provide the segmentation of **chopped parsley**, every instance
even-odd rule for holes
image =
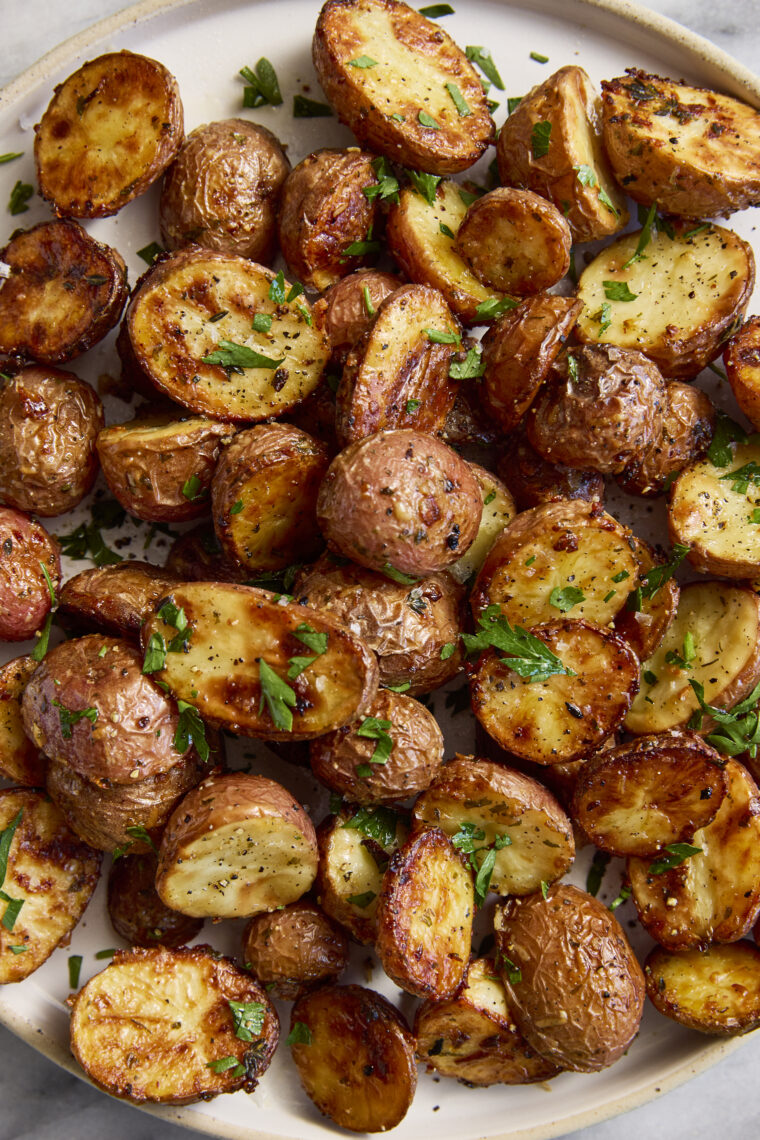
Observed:
[[[165,252],[164,248],[157,242],[151,242],[150,244],[137,251],[137,255],[151,267],[158,257]]]
[[[253,330],[260,333],[268,333],[271,329],[273,317],[269,314],[259,312],[254,315],[252,326]]]
[[[246,66],[241,69],[239,73],[246,83],[243,93],[243,108],[255,108],[266,105],[277,106],[283,103],[277,76],[274,67],[268,59],[262,57],[257,63],[254,70]]]
[[[628,268],[631,264],[644,258],[644,251],[649,244],[652,238],[652,230],[655,223],[655,218],[657,211],[657,204],[653,202],[648,212],[638,239],[637,245],[634,253],[623,266],[624,269]]]
[[[747,434],[741,426],[722,412],[718,410],[713,438],[707,452],[710,462],[717,467],[725,467],[733,460],[733,453],[731,443],[745,444],[749,441]]]
[[[259,658],[259,674],[261,694],[259,708],[259,716],[263,711],[265,703],[273,722],[278,729],[290,732],[293,726],[293,717],[291,709],[296,707],[297,699],[294,691],[266,662],[263,658]]]
[[[356,241],[347,246],[342,253],[340,260],[345,260],[350,257],[357,256],[364,256],[370,254],[379,252],[382,247],[380,242],[376,240],[366,240],[362,241]]]
[[[606,280],[602,282],[606,298],[611,301],[631,302],[635,300],[638,295],[632,293],[627,282],[611,281]]]
[[[460,117],[466,117],[472,114],[470,107],[463,96],[458,86],[454,82],[445,83],[445,88],[452,100]]]
[[[440,651],[440,659],[445,661],[449,659],[454,653],[456,650],[456,643],[452,642],[447,642],[442,647]]]
[[[349,66],[359,69],[369,69],[378,66],[378,61],[377,61],[366,55],[362,55],[352,60],[348,61],[348,66]]]
[[[23,152],[8,152],[0,155],[0,165],[8,163],[23,156]]]
[[[52,704],[59,709],[59,719],[62,738],[66,740],[71,739],[73,726],[77,724],[82,720],[87,719],[93,726],[98,721],[98,710],[93,707],[89,707],[82,710],[73,710],[69,709],[63,705],[57,699],[53,699]]]
[[[499,90],[504,90],[504,84],[497,68],[493,60],[490,50],[481,46],[470,45],[465,48],[467,58],[479,68],[490,82]]]
[[[704,699],[704,685],[690,678],[690,684],[697,698],[700,707],[689,719],[687,728],[700,731],[705,713],[716,722],[716,727],[704,737],[716,750],[725,755],[734,756],[740,755],[746,751],[752,759],[756,758],[760,741],[760,714],[757,703],[760,699],[760,681],[742,701],[733,706],[732,710],[725,710],[709,704]]]
[[[362,290],[364,304],[366,315],[370,317],[374,316],[376,312],[375,306],[373,305],[370,294],[369,288],[366,284]]]
[[[463,820],[458,830],[451,838],[452,845],[466,855],[475,876],[475,896],[477,904],[482,906],[489,889],[497,852],[513,843],[509,835],[496,835],[493,844],[475,845],[486,838],[486,832],[473,822]]]
[[[19,180],[15,184],[11,192],[8,205],[8,211],[14,216],[27,212],[29,208],[27,203],[34,194],[34,187],[30,184],[23,183]]]
[[[460,635],[469,655],[492,647],[510,655],[499,660],[529,682],[542,682],[554,675],[576,676],[574,671],[565,666],[559,658],[537,637],[521,627],[512,627],[507,619],[502,615],[498,604],[491,604],[478,619],[479,632],[473,635],[464,633]]]
[[[408,575],[392,566],[390,562],[386,562],[382,568],[382,573],[390,579],[400,584],[407,585],[415,585],[419,580],[418,578]]]
[[[399,183],[393,172],[388,160],[383,156],[378,156],[372,160],[372,166],[378,182],[363,187],[362,193],[370,202],[377,198],[398,203],[399,199]]]
[[[84,559],[89,555],[97,567],[119,563],[123,560],[121,556],[107,547],[102,537],[101,530],[121,527],[127,515],[123,507],[115,500],[106,498],[94,503],[91,509],[91,520],[89,524],[82,523],[68,534],[58,535],[63,554],[73,559]]]
[[[421,405],[421,401],[418,399],[410,399],[406,401],[406,413],[410,415],[414,414],[418,410]]]
[[[445,236],[454,239],[455,235],[449,226],[442,222],[439,222],[439,232]]]
[[[530,59],[542,64],[545,64],[549,62],[549,57],[535,51],[531,51],[529,57]]]
[[[492,297],[478,304],[476,311],[476,315],[482,319],[496,319],[507,311],[517,308],[520,302],[508,297],[498,298]]]
[[[660,875],[680,865],[689,857],[702,852],[702,848],[693,846],[687,843],[674,843],[666,845],[665,850],[668,854],[663,854],[648,867],[649,874]]]
[[[364,835],[378,843],[384,849],[391,847],[395,841],[398,823],[398,814],[388,807],[378,807],[372,808],[362,807],[348,820],[340,825],[344,829],[360,830]]]
[[[566,613],[575,606],[586,600],[582,590],[573,586],[569,586],[561,588],[558,587],[552,590],[549,599],[549,604],[558,609],[563,613]]]
[[[218,1074],[229,1072],[232,1077],[242,1077],[245,1073],[245,1068],[235,1056],[227,1056],[207,1063],[206,1067]]]
[[[449,368],[449,376],[454,379],[472,379],[481,377],[485,370],[485,365],[482,359],[482,351],[479,345],[469,349],[463,360],[460,355],[456,355],[452,358]]]
[[[552,128],[551,122],[547,121],[539,121],[534,124],[531,133],[531,151],[534,159],[539,159],[546,156],[549,151]]]
[[[366,909],[378,895],[373,891],[369,890],[363,893],[354,895],[349,895],[347,898],[348,903],[360,909]]]
[[[182,487],[182,495],[190,502],[198,502],[208,498],[209,493],[209,489],[202,486],[201,481],[198,475],[194,473],[185,481]]]
[[[441,3],[428,6],[419,9],[419,13],[429,19],[436,19],[447,15],[454,14],[454,10],[452,6],[447,3]]]
[[[286,1044],[291,1046],[295,1044],[300,1044],[311,1045],[313,1038],[310,1028],[304,1023],[296,1020],[286,1040]]]
[[[70,955],[68,959],[68,964],[69,986],[72,991],[78,989],[82,963],[83,959],[81,955]]]
[[[266,1009],[263,1003],[257,1002],[241,1002],[229,1000],[228,1004],[232,1014],[235,1034],[241,1041],[250,1042],[262,1034],[265,1020]]]
[[[604,851],[596,850],[594,854],[592,862],[587,874],[586,885],[587,892],[596,898],[601,886],[604,875],[611,858],[610,854]]]
[[[429,342],[437,344],[458,344],[462,341],[459,334],[451,331],[443,331],[431,328],[425,328],[424,331]]]
[[[293,118],[307,118],[332,117],[332,110],[329,105],[318,101],[312,100],[301,94],[296,94],[293,100]]]
[[[393,741],[388,732],[391,727],[391,722],[373,717],[365,717],[359,728],[355,730],[358,737],[371,739],[376,741],[373,753],[369,760],[370,764],[386,764],[393,749]]]
[[[222,368],[240,370],[254,368],[264,368],[274,370],[284,363],[285,358],[275,359],[266,356],[244,345],[224,339],[221,339],[216,350],[201,359],[203,363],[222,366]]]
[[[0,888],[3,887],[7,873],[9,854],[14,835],[23,815],[23,807],[0,834]],[[0,921],[3,927],[10,932],[12,931],[19,913],[25,901],[11,898],[5,891],[0,889],[0,899],[7,904],[5,911]]]
[[[673,547],[669,558],[664,562],[653,567],[642,576],[643,584],[632,591],[626,604],[627,609],[635,612],[640,611],[644,600],[653,599],[661,588],[672,578],[675,572],[689,552],[690,547],[676,543]]]
[[[210,749],[205,736],[205,727],[197,709],[185,701],[178,699],[179,718],[173,741],[173,748],[183,754],[191,744],[195,747],[202,762],[206,764],[210,755]]]

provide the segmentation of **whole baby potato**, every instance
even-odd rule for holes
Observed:
[[[155,890],[157,855],[151,851],[140,854],[128,854],[113,861],[108,878],[107,903],[109,917],[114,929],[129,945],[149,948],[158,945],[173,947],[185,945],[199,933],[203,925],[203,920],[190,917],[166,907]]]
[[[512,493],[518,510],[526,510],[544,503],[558,500],[579,499],[602,503],[604,499],[604,477],[597,471],[588,469],[571,467],[547,460],[532,447],[522,432],[517,432],[508,439],[507,446],[497,464],[497,472]]]
[[[376,311],[387,296],[401,285],[400,279],[388,273],[372,269],[362,269],[350,274],[329,287],[313,307],[314,318],[327,334],[334,363],[341,364],[349,350],[354,346],[372,322]]]
[[[306,900],[298,900],[275,911],[257,915],[248,922],[243,935],[243,957],[248,968],[273,996],[286,1000],[293,1000],[321,983],[335,981],[347,966],[349,947],[347,935],[317,905]]]
[[[41,626],[52,605],[51,591],[56,590],[60,580],[60,556],[58,543],[41,525],[19,511],[0,506],[0,641],[23,641],[31,637]]]
[[[446,445],[435,438],[410,429],[375,433],[345,448],[332,462],[318,494],[317,517],[329,546],[362,565],[388,573],[391,577],[423,575],[450,566],[468,549],[477,534],[482,512],[482,500],[478,483],[468,464]]]

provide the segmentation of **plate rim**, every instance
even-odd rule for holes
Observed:
[[[680,1064],[664,1078],[656,1078],[640,1088],[588,1109],[578,1111],[558,1122],[540,1124],[507,1133],[490,1133],[482,1140],[549,1140],[621,1115],[664,1095],[714,1066],[742,1046],[745,1037],[706,1040],[699,1053]],[[694,31],[634,0],[572,0],[579,10],[602,10],[626,24],[635,24],[691,55],[699,67],[714,66],[734,94],[739,93],[760,109],[760,77],[724,50]],[[59,43],[0,90],[0,114],[9,108],[48,76],[96,43],[129,27],[175,10],[201,4],[204,0],[140,0],[90,25]],[[195,1111],[193,1106],[151,1105],[122,1101],[130,1107],[223,1140],[284,1140],[281,1134],[234,1124]],[[0,1023],[40,1054],[104,1095],[109,1095],[92,1082],[57,1039],[11,1006],[4,1005],[0,992]],[[530,0],[498,0],[502,7],[529,8]],[[268,0],[247,0],[258,4]]]

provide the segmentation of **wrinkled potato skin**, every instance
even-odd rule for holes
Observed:
[[[266,263],[271,259],[274,250],[277,206],[283,182],[290,170],[290,164],[277,137],[263,126],[241,119],[229,119],[198,126],[186,137],[174,161],[165,173],[160,202],[160,225],[163,244],[171,251],[193,243],[215,250]]]
[[[254,975],[273,996],[285,1000],[295,1000],[303,993],[323,983],[336,981],[348,964],[348,937],[314,903],[300,900],[277,911],[256,916],[249,921],[243,934],[243,959]]]
[[[331,349],[331,362],[337,366],[342,366],[348,353],[370,326],[375,316],[367,311],[364,289],[368,290],[371,308],[377,310],[385,299],[403,283],[399,278],[389,273],[372,269],[360,269],[344,277],[328,288],[314,305],[312,310],[315,320],[323,329],[327,336]]]
[[[597,899],[569,883],[550,886],[545,900],[539,892],[521,899],[511,899],[498,907],[495,918],[497,946],[522,972],[522,982],[510,984],[507,969],[503,973],[509,1007],[519,1028],[537,1053],[567,1069],[580,1072],[595,1072],[612,1064],[624,1053],[637,1033],[643,1010],[645,986],[642,970],[617,919]]]
[[[37,667],[37,663],[29,656],[14,658],[0,667],[0,774],[16,783],[33,787],[42,787],[45,781],[46,761],[24,731],[21,711],[21,698],[25,687]]]
[[[483,448],[490,447],[502,439],[503,434],[494,419],[484,408],[481,397],[482,385],[478,383],[462,382],[460,386],[454,403],[439,434],[448,445],[458,450],[465,448],[477,448],[479,456],[483,459]],[[463,359],[469,346],[467,339],[462,350],[454,355],[453,360]]]
[[[463,623],[464,588],[446,571],[427,575],[414,587],[404,586],[380,574],[326,555],[311,567],[304,570],[293,587],[296,600],[319,610],[325,610],[341,621],[373,650],[378,659],[381,685],[398,685],[411,682],[407,695],[414,696],[439,687],[454,677],[461,667],[462,653],[458,635]],[[426,604],[421,611],[409,605],[411,588],[417,590]],[[444,661],[440,650],[448,644],[456,645],[454,653]]]
[[[707,394],[691,385],[671,380],[666,385],[662,424],[659,434],[642,454],[630,462],[617,477],[617,482],[626,493],[650,497],[663,494],[670,476],[677,473],[704,454],[712,441],[716,418],[715,407]]]
[[[90,625],[122,637],[138,639],[141,626],[160,601],[182,578],[148,563],[133,561],[121,563],[82,571],[65,582],[59,593],[59,609]]]
[[[243,568],[233,563],[225,557],[217,537],[211,523],[203,523],[186,532],[173,541],[166,559],[164,570],[182,581],[215,581],[241,584],[246,579],[246,573]]]
[[[599,345],[585,347],[572,351],[578,370],[578,380],[571,378],[566,362],[557,362],[553,381],[545,386],[531,406],[526,421],[526,431],[529,442],[546,459],[573,467],[592,468],[603,474],[619,472],[648,448],[660,433],[666,396],[665,384],[657,366],[639,351]]]
[[[31,637],[41,626],[52,605],[48,586],[43,571],[43,565],[51,578],[53,589],[57,590],[61,575],[58,541],[41,526],[20,511],[0,506],[0,641],[23,641]]]
[[[379,741],[357,735],[358,725],[347,725],[310,743],[310,762],[313,773],[321,782],[350,801],[360,804],[395,803],[428,787],[443,763],[443,736],[435,719],[425,706],[404,694],[399,694],[387,689],[380,689],[368,710],[368,716],[391,723],[387,733],[394,743],[387,763],[371,765],[370,760]],[[371,767],[371,775],[361,777],[356,773],[357,766]]]
[[[45,517],[57,516],[73,508],[92,488],[98,469],[94,440],[105,423],[102,403],[94,390],[71,373],[49,367],[28,366],[7,381],[0,380],[0,500],[10,506]]]
[[[577,499],[604,504],[604,478],[599,472],[582,468],[572,468],[556,462],[550,462],[533,449],[523,434],[516,434],[509,438],[509,445],[497,462],[497,471],[513,495],[518,510],[522,511],[551,502],[570,499]]]
[[[738,405],[756,429],[760,426],[760,316],[753,316],[746,321],[741,328],[728,342],[723,357],[728,380]]]
[[[483,337],[483,361],[485,368],[481,390],[485,407],[493,415],[504,432],[510,432],[517,426],[536,395],[573,328],[582,308],[581,303],[575,300],[546,293],[525,300],[518,308],[505,312]]]
[[[376,221],[377,202],[370,202],[362,191],[377,181],[372,165],[372,155],[356,150],[321,149],[306,157],[288,175],[282,188],[278,222],[279,245],[292,274],[307,287],[324,290],[366,263],[366,257],[344,256],[345,249],[353,243],[366,241],[366,234]]]
[[[127,854],[113,862],[108,876],[107,899],[108,914],[115,931],[131,946],[150,948],[159,945],[173,948],[184,945],[199,933],[204,922],[170,909],[160,900],[155,888],[157,857],[154,852],[148,851],[141,854]]]
[[[318,521],[329,547],[371,569],[382,569],[388,565],[405,574],[418,576],[444,569],[464,554],[476,536],[482,512],[482,500],[477,482],[465,461],[439,440],[409,429],[376,433],[349,446],[334,459],[321,486],[317,506]]]

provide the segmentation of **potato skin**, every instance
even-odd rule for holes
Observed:
[[[29,655],[13,659],[0,666],[0,774],[18,784],[34,787],[42,787],[45,781],[46,761],[24,730],[21,709],[21,700],[24,689],[37,667],[37,663]]]
[[[55,516],[71,509],[90,491],[97,473],[98,463],[95,448],[96,436],[104,425],[104,413],[100,399],[93,389],[71,373],[50,367],[28,366],[9,379],[0,379],[0,500],[10,506],[45,517]]]
[[[723,357],[728,380],[738,405],[756,429],[760,423],[760,316],[751,316],[728,342]]]
[[[109,872],[107,890],[107,908],[112,927],[129,945],[150,948],[158,945],[173,948],[184,945],[199,934],[204,921],[184,915],[165,906],[155,890],[157,855],[150,850],[140,854],[128,854],[114,860]]]
[[[529,1043],[539,1054],[569,1070],[592,1073],[613,1064],[625,1052],[639,1028],[644,1003],[645,985],[642,970],[618,921],[597,899],[569,883],[550,886],[545,900],[540,891],[521,899],[511,899],[497,907],[495,920],[497,947],[521,972],[521,981],[510,982],[508,965],[501,968],[511,1013]]]
[[[199,525],[185,532],[172,543],[166,559],[164,570],[182,581],[212,581],[242,583],[245,579],[245,570],[225,557],[221,546],[212,525],[208,522]]]
[[[274,912],[255,916],[248,923],[243,934],[243,957],[246,965],[271,994],[280,999],[291,1000],[323,983],[336,981],[348,964],[349,938],[315,904],[305,900],[300,900]]]
[[[66,581],[59,593],[59,610],[72,615],[81,622],[116,635],[137,640],[141,626],[160,600],[182,579],[149,563],[130,561],[85,570]]]
[[[372,269],[359,269],[342,278],[326,290],[313,307],[314,318],[326,333],[331,349],[331,362],[341,367],[346,355],[372,323],[374,313],[368,313],[364,290],[368,292],[371,308],[376,311],[385,299],[402,284],[401,280],[392,274]]]
[[[193,243],[212,249],[266,263],[271,259],[274,249],[277,206],[282,185],[290,169],[290,164],[278,139],[267,128],[243,119],[233,118],[200,125],[186,136],[173,162],[164,175],[160,204],[160,225],[163,244],[171,251]]]
[[[317,518],[330,548],[371,569],[383,570],[388,566],[406,575],[422,575],[444,569],[457,560],[468,548],[476,536],[482,512],[482,501],[478,484],[468,466],[456,453],[437,439],[409,429],[376,433],[349,446],[333,460],[321,486],[317,506]]]
[[[31,637],[40,627],[51,608],[52,602],[43,569],[47,571],[55,591],[60,581],[60,554],[57,540],[48,534],[42,526],[20,511],[0,506],[0,641],[23,641]]]
[[[522,433],[515,433],[508,442],[508,446],[498,461],[497,470],[514,497],[518,510],[522,511],[554,501],[579,499],[602,504],[604,500],[604,478],[601,473],[590,469],[569,467],[560,463],[547,460],[534,449]]]
[[[642,662],[652,655],[660,643],[677,613],[680,594],[680,588],[675,578],[671,577],[658,590],[652,598],[642,598],[640,608],[636,610],[628,608],[628,601],[614,618],[614,630],[626,640]],[[648,544],[636,538],[635,554],[639,564],[642,579],[657,565],[662,564],[662,560]]]
[[[716,409],[707,394],[689,384],[671,381],[666,384],[661,428],[649,446],[617,475],[617,482],[627,493],[653,497],[664,493],[671,478],[699,457],[708,449],[713,436],[716,418]]]

